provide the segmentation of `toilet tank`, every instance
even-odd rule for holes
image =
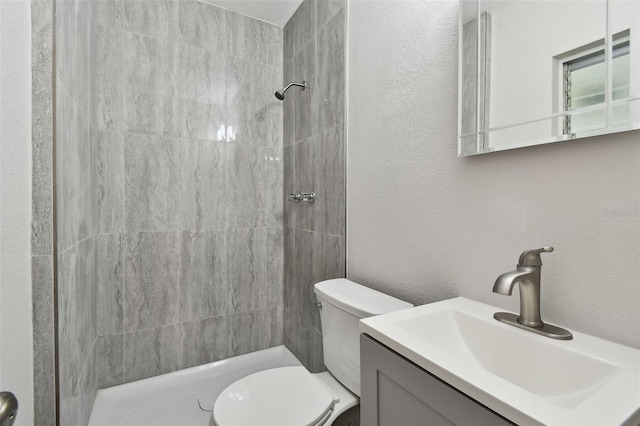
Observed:
[[[360,356],[358,323],[359,319],[412,307],[414,305],[345,279],[341,278],[324,281],[315,284],[314,290],[318,300],[322,305],[320,312],[323,341],[323,348],[324,362],[330,372],[345,386],[355,394],[360,396]]]

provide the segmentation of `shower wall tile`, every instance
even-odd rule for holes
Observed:
[[[124,31],[105,25],[95,25],[93,28],[90,89],[92,127],[99,130],[123,131],[124,122],[123,95],[123,63]],[[101,0],[98,4],[106,3]]]
[[[319,313],[315,305],[316,299],[314,291],[314,284],[323,280],[324,264],[325,260],[323,234],[301,230],[295,230],[295,243],[296,251],[294,259],[297,267],[294,273],[294,280],[293,285],[298,286],[301,297],[301,301],[300,305],[303,325],[312,327],[320,331],[320,320]]]
[[[179,30],[182,42],[189,45],[206,49],[213,52],[224,53],[226,50],[227,30],[226,15],[233,12],[228,12],[223,9],[210,5],[204,2],[193,0],[184,0],[179,2]]]
[[[314,112],[319,108],[316,104],[317,95],[316,80],[316,53],[315,38],[296,54],[294,62],[294,70],[293,81],[301,82],[306,81],[312,88],[303,90],[296,88],[292,94],[295,98],[295,141],[298,142],[311,136],[314,128],[316,128],[314,122],[315,117]]]
[[[55,412],[55,383],[54,376],[55,364],[54,353],[53,304],[53,263],[52,256],[33,256],[31,261],[33,302],[32,311],[33,328],[34,384],[34,424],[38,426],[54,425],[54,418],[50,415]]]
[[[77,397],[79,401],[79,408],[78,413],[79,425],[85,425],[89,423],[94,400],[96,396],[98,384],[97,379],[97,355],[98,357],[94,338],[94,343],[85,363],[76,391]]]
[[[244,312],[267,306],[267,233],[265,228],[229,228],[227,235],[227,257],[230,261],[227,264],[228,299],[227,314]]]
[[[267,149],[240,143],[228,143],[227,148],[227,198],[229,213],[228,218],[230,227],[249,227],[264,226],[265,222],[266,201],[267,157]]]
[[[188,46],[182,46],[178,54],[178,61],[179,83],[182,97],[200,102],[218,105],[224,108],[225,84],[225,57],[200,48]]]
[[[284,270],[284,232],[283,228],[267,228],[267,298],[266,306],[281,306],[283,302]]]
[[[344,236],[337,236],[325,234],[323,243],[324,247],[324,265],[323,278],[324,280],[338,278],[346,277],[346,244]]]
[[[317,19],[318,31],[330,20],[339,12],[343,11],[346,4],[346,0],[317,0]],[[346,20],[343,17],[342,24],[344,25]]]
[[[266,62],[268,65],[275,66],[281,69],[283,61],[283,30],[281,27],[267,23],[264,23],[266,44]]]
[[[284,340],[283,333],[283,314],[282,307],[278,306],[270,309],[259,310],[230,315],[227,319],[228,348],[232,352],[228,355],[234,356],[282,344]]]
[[[227,292],[226,271],[227,264],[225,231],[204,231],[200,232],[183,232],[181,236],[180,259],[180,305],[179,322],[198,320],[225,315],[226,311]]]
[[[227,48],[227,53],[239,59],[254,61],[261,64],[265,64],[267,57],[266,26],[269,25],[262,21],[255,19],[236,13],[228,11],[226,14]]]
[[[294,145],[296,142],[296,102],[297,96],[295,92],[294,92],[288,94],[282,102],[283,114],[283,146],[288,147]],[[290,82],[296,81],[297,76],[294,60],[286,61],[283,68],[284,79],[281,87],[285,87]],[[294,88],[294,91],[300,90],[298,88]]]
[[[69,91],[73,91],[75,84],[77,68],[77,50],[76,52],[78,0],[59,0],[56,4],[56,34],[57,66],[57,76],[60,82],[64,83]],[[62,122],[68,123],[67,120]]]
[[[283,195],[282,191],[283,185],[283,155],[281,149],[268,149],[266,161],[267,172],[266,192],[266,213],[265,222],[267,227],[281,227],[283,222]]]
[[[88,179],[90,171],[89,127],[86,118],[80,115],[77,105],[66,88],[60,84],[58,88],[57,107],[60,122],[72,124],[64,126],[57,126],[58,159],[59,165],[57,177],[58,187],[58,205],[59,209],[58,222],[58,244],[61,252],[89,236],[91,210],[90,187]]]
[[[97,354],[96,367],[97,387],[102,388],[118,385],[124,383],[124,334],[115,334],[111,335],[98,337],[96,344],[96,352]]]
[[[33,71],[32,76],[32,218],[31,249],[32,255],[52,255],[52,134],[53,130],[52,121],[52,74],[48,72]]]
[[[302,202],[295,203],[296,215],[295,227],[299,229],[312,230],[322,230],[323,226],[325,199],[326,194],[321,176],[321,172],[323,168],[324,146],[320,143],[318,134],[313,136],[294,145],[295,161],[296,166],[301,165],[295,169],[295,179],[297,191],[304,192],[314,192],[317,197],[315,202],[311,203]]]
[[[290,228],[283,228],[283,287],[283,300],[285,312],[285,318],[287,318],[289,312],[294,312],[299,313],[302,299],[302,295],[299,286],[294,285],[296,272],[295,265],[295,256],[296,252],[295,245],[295,231]]]
[[[71,92],[76,100],[83,116],[87,117],[87,123],[90,112],[90,94],[89,96],[90,78],[91,48],[91,35],[92,31],[90,22],[91,2],[85,1],[77,0],[76,7],[77,19],[75,38],[76,36],[75,73],[75,78],[74,83],[70,88]]]
[[[271,148],[282,149],[283,143],[283,101],[278,100],[274,95],[273,91],[266,91],[266,102],[265,106],[266,116],[266,145]],[[283,80],[282,65],[278,66],[266,66],[266,86],[269,88],[280,88]]]
[[[264,65],[228,56],[226,73],[227,119],[227,132],[231,127],[234,134],[226,136],[239,144],[247,145],[248,144],[264,146],[267,144],[266,103],[264,94],[266,83],[266,74]]]
[[[124,323],[125,331],[137,330],[150,327],[155,327],[177,323],[179,311],[179,233],[129,233],[126,238],[125,267],[125,290]]]
[[[106,26],[114,28],[122,28],[122,11],[123,5],[121,0],[99,0],[91,3],[93,8],[91,16],[91,24],[94,26]]]
[[[203,230],[225,229],[227,225],[227,185],[226,180],[227,154],[226,144],[222,142],[200,141],[185,141],[189,149],[188,161],[182,166],[186,168],[186,182],[183,189],[184,199],[181,212],[184,217],[184,229]]]
[[[179,325],[170,325],[166,326],[134,331],[124,335],[125,383],[177,370],[180,365],[180,350],[181,352],[179,329]]]
[[[122,134],[117,132],[93,130],[92,134],[96,147],[96,193],[97,227],[98,233],[116,233],[123,232],[125,228],[124,214],[125,184],[124,143]]]
[[[188,145],[185,141],[173,138],[130,133],[126,137],[124,150],[125,182],[125,212],[126,228],[129,232],[144,231],[163,231],[178,230],[182,228],[182,217],[181,210],[183,206],[182,186],[187,169],[186,157]]]
[[[294,40],[296,53],[300,52],[316,35],[316,20],[317,0],[305,0],[296,11],[291,19],[295,21],[295,31]]]
[[[288,201],[289,194],[297,192],[298,188],[295,178],[295,161],[297,150],[295,146],[283,148],[283,183],[282,187],[283,191],[283,226],[289,228],[294,228],[296,223],[296,214],[298,210],[297,202],[293,201]]]
[[[229,349],[227,345],[227,322],[226,317],[222,316],[221,317],[211,318],[193,322],[185,322],[180,325],[181,351],[181,357],[180,368],[186,368],[219,360],[229,356]]]
[[[336,127],[330,129],[320,135],[319,143],[323,150],[321,180],[320,188],[323,194],[321,206],[324,218],[320,219],[323,225],[322,232],[332,235],[345,236],[346,224],[345,216],[346,214],[345,203],[346,197],[345,176],[346,172],[345,167],[345,160],[344,126],[341,124]]]
[[[172,0],[122,0],[122,14],[123,26],[127,31],[161,39],[173,40],[178,38],[178,6],[179,2]]]
[[[318,70],[317,93],[321,101],[319,102],[316,120],[318,131],[323,131],[337,126],[344,122],[345,108],[345,23],[344,11],[339,11],[319,33],[318,40]]]
[[[296,52],[295,49],[295,19],[290,19],[283,29],[283,62],[286,63],[293,61]]]
[[[53,2],[50,0],[31,0],[31,65],[32,71],[43,71],[48,73],[52,72],[52,44],[53,39],[52,32],[52,10]]]
[[[97,283],[97,336],[114,335],[123,332],[124,312],[123,308],[125,261],[125,240],[123,234],[101,234],[96,236],[97,242],[97,261],[96,265]]]

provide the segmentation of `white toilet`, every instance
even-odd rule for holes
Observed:
[[[216,400],[209,425],[222,426],[310,426],[331,425],[338,416],[359,403],[360,388],[359,319],[412,307],[413,305],[355,283],[346,279],[334,279],[315,284],[315,293],[321,305],[320,313],[323,338],[324,362],[329,371],[313,374],[301,366],[270,369],[253,374],[237,381],[224,390]]]

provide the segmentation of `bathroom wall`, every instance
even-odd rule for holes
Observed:
[[[19,401],[19,413],[14,426],[33,426],[34,403],[32,322],[30,313],[32,308],[30,283],[31,275],[30,233],[31,211],[31,102],[30,8],[28,2],[0,2],[0,390],[12,392]]]
[[[346,9],[344,0],[305,0],[284,28],[284,83],[305,81],[312,87],[304,90],[294,87],[287,92],[284,102],[284,200],[292,192],[314,192],[317,197],[314,203],[285,201],[284,214],[285,237],[284,242],[284,336],[286,345],[312,373],[324,370],[320,321],[312,286],[318,281],[345,276],[345,103],[345,39]]]
[[[640,271],[637,264],[640,257],[640,135],[637,131],[457,159],[457,34],[458,2],[427,1],[423,2],[351,2],[349,14],[349,137],[348,156],[348,277],[419,305],[460,295],[516,312],[520,307],[516,290],[511,298],[490,292],[497,275],[513,269],[522,250],[552,244],[556,251],[544,255],[542,278],[542,318],[548,322],[640,348]]]
[[[96,148],[97,306],[97,328],[98,342],[97,380],[100,387],[120,384],[281,344],[283,340],[282,263],[282,105],[272,94],[282,80],[282,28],[196,1],[146,1],[103,2],[92,28],[91,113],[92,141]]]

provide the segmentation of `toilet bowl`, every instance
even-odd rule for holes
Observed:
[[[313,287],[319,303],[323,340],[323,356],[328,372],[311,374],[305,367],[285,367],[266,370],[252,374],[237,381],[225,389],[216,400],[209,426],[310,426],[331,425],[339,415],[358,404],[360,392],[359,319],[408,308],[413,305],[345,279],[334,279],[318,283]]]

